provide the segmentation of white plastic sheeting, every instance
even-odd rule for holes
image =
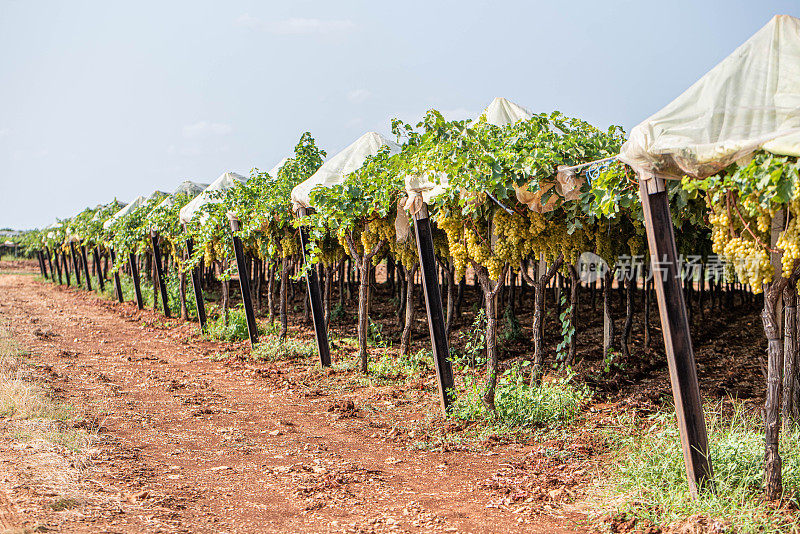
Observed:
[[[311,207],[310,193],[315,187],[319,186],[328,188],[343,183],[347,175],[362,167],[367,157],[376,155],[382,147],[388,146],[391,154],[399,153],[400,146],[375,132],[367,132],[350,145],[323,163],[316,173],[303,182],[299,184],[292,190],[291,197],[294,210]]]
[[[234,172],[226,172],[213,182],[197,196],[180,210],[179,217],[181,222],[185,224],[191,221],[204,205],[218,202],[218,199],[213,198],[212,193],[216,191],[223,191],[234,188],[238,185],[246,182],[248,179]],[[200,221],[204,222],[206,215]]]
[[[405,187],[408,198],[404,207],[413,214],[417,213],[421,208],[423,203],[429,203],[444,192],[449,185],[447,175],[443,173],[435,174],[431,172],[420,175],[406,175],[405,180]],[[512,125],[521,120],[529,120],[533,115],[526,109],[502,97],[496,97],[481,114],[479,118],[485,118],[487,123],[497,126]]]
[[[521,120],[529,120],[533,115],[531,112],[515,103],[501,97],[496,97],[482,113],[481,117],[486,119],[487,123],[497,126],[501,126],[512,125]]]
[[[277,178],[277,175],[281,168],[287,163],[289,159],[288,157],[284,157],[268,172],[269,176],[274,179]]]
[[[107,230],[113,223],[129,214],[135,209],[143,205],[147,202],[147,198],[143,196],[139,196],[133,201],[125,206],[111,217],[103,223],[103,228]]]
[[[176,195],[185,195],[193,199],[209,186],[209,184],[199,183],[187,180],[179,185],[173,193],[166,198],[153,209],[155,210],[170,207],[174,204],[174,199]]]
[[[620,159],[638,171],[650,172],[667,177],[691,176],[700,178],[714,174],[738,159],[745,157],[760,149],[783,155],[800,156],[800,19],[784,15],[776,17],[667,106],[635,127],[621,150]]]

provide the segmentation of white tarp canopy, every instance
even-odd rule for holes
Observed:
[[[106,206],[101,204],[94,208],[98,211],[94,215],[92,219],[92,221],[99,221],[100,219],[100,210]],[[127,204],[121,202],[118,203],[123,207]]]
[[[246,183],[247,178],[233,172],[226,172],[213,182],[191,201],[184,206],[180,211],[179,217],[181,222],[185,224],[190,222],[192,219],[200,210],[205,204],[216,203],[220,200],[213,198],[213,193],[217,191],[225,191],[233,188],[240,184]],[[205,216],[201,221],[204,222]]]
[[[404,207],[413,214],[419,211],[423,203],[429,203],[444,192],[448,186],[448,176],[443,173],[438,173],[438,180],[434,180],[432,172],[421,175],[406,175],[405,180],[405,187],[408,199]],[[528,110],[502,97],[496,97],[481,114],[478,119],[485,118],[486,122],[495,126],[501,126],[512,125],[521,120],[529,120],[533,115]]]
[[[185,195],[193,199],[209,186],[209,184],[199,183],[187,180],[179,185],[173,193],[166,198],[154,208],[153,212],[158,209],[170,207],[174,204],[174,197],[177,195]]]
[[[274,179],[277,178],[277,175],[281,168],[287,163],[289,159],[288,157],[284,157],[268,172],[269,176]]]
[[[323,163],[316,173],[303,182],[299,184],[292,190],[291,197],[294,210],[311,207],[310,192],[317,186],[328,188],[342,183],[348,175],[363,166],[367,157],[376,155],[382,147],[388,146],[391,154],[400,153],[400,146],[375,132],[367,132],[346,148]]]
[[[103,223],[103,228],[107,230],[116,221],[126,216],[130,213],[135,209],[147,203],[147,198],[143,196],[139,196],[133,201],[125,206],[119,211],[110,218]]]
[[[714,174],[735,161],[761,149],[782,155],[800,156],[800,19],[784,15],[776,17],[667,106],[635,127],[621,150],[620,159],[639,171],[651,172],[669,177],[679,177],[685,174],[695,177],[704,177]]]
[[[485,117],[487,123],[497,126],[501,126],[512,125],[519,121],[529,120],[533,115],[530,111],[502,97],[496,97],[482,113],[480,117]]]

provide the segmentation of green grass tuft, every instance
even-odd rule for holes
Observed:
[[[617,468],[609,484],[611,502],[623,502],[612,512],[636,519],[642,523],[663,526],[680,523],[694,515],[728,524],[731,532],[754,533],[784,533],[797,518],[763,500],[764,452],[763,426],[759,413],[747,413],[741,403],[735,403],[732,415],[722,418],[722,405],[706,409],[711,460],[714,472],[715,492],[703,492],[698,500],[692,500],[689,495],[679,435],[674,412],[656,414],[648,419],[644,428],[633,421],[626,422],[610,437],[617,450]],[[796,511],[800,495],[800,430],[795,429],[782,438],[784,498]]]
[[[281,341],[277,335],[268,335],[259,339],[259,343],[254,348],[251,355],[255,359],[260,359],[271,361],[305,358],[313,357],[317,354],[317,350],[315,341],[305,341],[292,338],[287,338]]]
[[[526,382],[525,376],[517,366],[503,373],[498,380],[495,395],[496,414],[502,423],[510,426],[523,427],[545,426],[573,421],[577,416],[581,407],[591,396],[589,390],[584,386],[573,384],[570,377],[550,380],[538,385],[531,385]],[[478,420],[492,416],[482,402],[483,384],[475,375],[464,375],[465,391],[460,393],[454,405],[454,417],[466,420]]]

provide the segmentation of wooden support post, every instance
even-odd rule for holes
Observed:
[[[102,268],[99,251],[99,246],[95,246],[92,250],[94,260],[95,264],[95,269],[97,273],[98,278],[98,282],[101,293],[104,292],[105,283],[104,282],[104,276],[102,270]]]
[[[446,417],[453,399],[453,376],[451,364],[448,358],[449,350],[437,271],[437,266],[434,252],[432,231],[427,207],[424,203],[421,210],[414,214],[414,226],[418,252],[420,262],[423,287],[429,328],[439,390],[441,407]],[[413,302],[408,302],[406,306],[412,306]]]
[[[199,321],[201,326],[201,331],[206,332],[207,319],[202,291],[201,280],[201,266],[199,265],[192,269],[191,270],[191,277],[194,296]],[[186,241],[187,253],[188,258],[191,258],[193,254],[193,239],[189,237]]]
[[[55,282],[55,275],[56,271],[53,268],[53,264],[49,250],[49,249],[46,245],[43,252],[45,259],[46,257],[48,268],[49,266],[50,277],[53,282]]]
[[[61,257],[64,271],[66,279],[66,283],[68,287],[71,285],[69,266],[66,256],[62,248]]]
[[[81,286],[80,269],[78,257],[74,243],[75,242],[70,242],[71,257],[74,269],[74,272],[76,280],[76,285]]]
[[[166,281],[163,270],[161,253],[158,234],[155,230],[151,230],[151,240],[154,252],[154,259],[156,266],[157,282],[159,286],[163,310],[164,314],[167,318],[171,318],[166,285]]]
[[[240,226],[240,222],[236,214],[232,212],[227,213],[233,235],[233,243],[242,297],[245,310],[246,318],[251,346],[255,346],[258,341],[258,330],[253,308],[250,287],[250,279],[247,267],[247,264],[241,240],[236,234],[239,230]]]
[[[45,266],[44,262],[43,253],[41,249],[40,249],[38,250],[37,251],[37,258],[40,270],[40,274],[46,279],[47,279],[47,275],[45,271]]]
[[[696,499],[700,488],[711,487],[713,474],[709,456],[707,433],[690,334],[689,324],[677,264],[678,259],[666,187],[663,179],[650,174],[639,174],[641,199],[652,265],[654,285],[656,292],[673,394],[690,492]]]
[[[136,301],[138,309],[142,310],[144,307],[141,291],[139,273],[136,255],[132,251],[129,255],[129,263],[133,280],[135,292]]]
[[[311,310],[320,360],[322,367],[329,367],[331,363],[330,350],[328,337],[323,308],[319,279],[317,271],[314,265],[308,265],[308,269],[306,272],[306,278],[308,294],[311,305]],[[308,263],[307,252],[306,248],[309,240],[307,227],[300,227],[302,258],[305,263]],[[305,216],[308,212],[307,207],[298,209],[298,216]]]
[[[80,245],[81,253],[86,281],[87,290],[92,291],[91,277],[88,264],[88,260],[86,248],[84,244]]]
[[[54,249],[52,257],[49,250],[47,248],[48,258],[52,258],[50,264],[55,266],[55,270],[50,272],[56,272],[58,277],[58,281],[59,285],[63,285],[63,280],[62,276],[61,265],[59,262],[59,258],[57,250]]]
[[[117,294],[118,302],[121,303],[124,301],[123,296],[119,271],[114,269],[116,261],[116,256],[113,248],[109,248],[112,266],[112,270],[114,270],[114,276],[115,290]]]

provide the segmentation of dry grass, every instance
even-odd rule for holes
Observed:
[[[6,420],[6,433],[20,441],[31,442],[43,442],[57,446],[65,447],[77,453],[92,443],[92,436],[83,430],[77,430],[73,427],[82,419],[72,407],[49,398],[45,390],[35,383],[25,363],[26,354],[11,336],[8,329],[0,324],[0,420]]]

